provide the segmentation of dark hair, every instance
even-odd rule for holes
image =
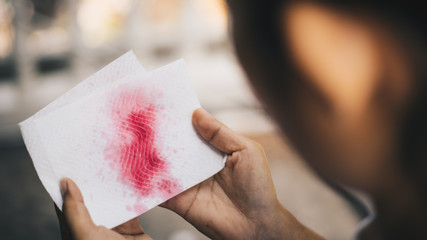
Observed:
[[[295,104],[299,94],[316,99],[328,111],[328,103],[304,78],[298,70],[293,61],[285,39],[282,34],[280,17],[284,7],[288,4],[301,1],[283,0],[228,0],[233,20],[235,47],[237,54],[251,81],[253,90],[266,107],[267,111],[279,122],[284,123],[286,133],[298,142],[298,135],[292,132],[298,121],[280,114],[282,110],[302,111]],[[393,35],[408,54],[411,66],[413,89],[405,112],[400,115],[398,130],[399,134],[399,152],[402,166],[422,189],[427,189],[427,126],[427,72],[426,61],[427,53],[425,44],[427,40],[427,16],[423,1],[354,1],[318,0],[320,1],[309,1],[325,5],[353,14],[372,17],[391,31]]]

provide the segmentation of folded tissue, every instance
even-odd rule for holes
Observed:
[[[22,135],[40,180],[58,207],[62,208],[62,198],[60,192],[59,183],[62,178],[67,177],[75,181],[83,195],[85,203],[93,220],[97,224],[112,228],[137,216],[210,177],[222,169],[225,162],[225,155],[205,143],[194,129],[191,122],[192,112],[200,106],[182,59],[147,73],[132,52],[128,52],[73,88],[63,95],[20,124]]]

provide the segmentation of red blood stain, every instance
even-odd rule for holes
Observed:
[[[156,146],[156,129],[158,125],[158,117],[163,108],[147,102],[154,96],[144,96],[142,91],[137,89],[133,89],[126,91],[122,91],[114,101],[114,106],[111,111],[117,138],[113,139],[111,145],[105,150],[105,158],[112,161],[111,166],[119,171],[119,180],[133,189],[138,194],[138,198],[150,196],[150,195],[159,196],[165,199],[174,195],[181,191],[181,187],[177,180],[170,175],[169,164]],[[145,208],[140,205],[132,208],[139,213]]]
[[[155,179],[155,176],[165,172],[167,164],[162,158],[154,145],[155,133],[153,128],[153,124],[155,119],[155,112],[153,106],[149,106],[144,109],[130,112],[125,119],[123,119],[120,126],[122,133],[129,135],[132,141],[122,144],[121,143],[119,160],[122,175],[133,183],[133,187],[143,196],[148,196],[152,190],[152,183]],[[168,192],[167,186],[162,187]]]
[[[146,211],[147,209],[145,206],[145,205],[139,203],[135,203],[133,206],[133,210],[136,212],[141,213]]]

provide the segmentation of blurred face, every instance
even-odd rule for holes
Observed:
[[[331,179],[368,191],[375,191],[385,185],[398,173],[396,154],[396,140],[399,115],[405,103],[409,89],[408,76],[402,55],[385,30],[367,19],[360,19],[315,4],[297,3],[282,9],[281,15],[281,33],[291,51],[292,59],[309,84],[326,100],[327,109],[301,88],[292,101],[297,111],[285,112],[280,109],[272,109],[279,115],[299,124],[292,124],[292,134],[288,136],[305,159],[323,175]],[[289,128],[284,121],[279,123],[285,131]],[[239,35],[239,26],[235,26],[235,30]],[[275,101],[282,101],[277,96]]]

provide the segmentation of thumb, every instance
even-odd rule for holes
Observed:
[[[70,179],[65,178],[60,181],[61,192],[63,197],[63,214],[64,212],[66,222],[72,234],[75,239],[80,239],[87,235],[91,229],[95,226],[84,203],[82,194],[76,184]]]
[[[195,110],[192,117],[193,125],[200,135],[208,142],[219,150],[228,154],[232,154],[234,152],[239,151],[245,148],[246,141],[244,137],[236,133],[217,120],[212,116],[205,110],[201,108]]]

